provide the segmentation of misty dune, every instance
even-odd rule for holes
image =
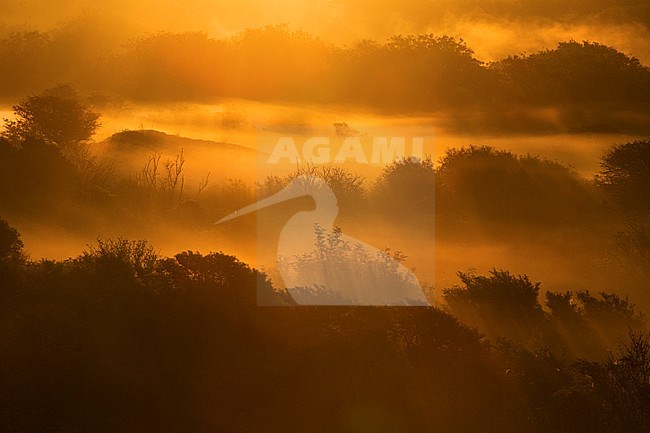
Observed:
[[[650,83],[650,8],[647,1],[479,0],[322,0],[153,2],[149,0],[0,0],[0,431],[10,433],[384,432],[517,433],[633,433],[650,431]]]

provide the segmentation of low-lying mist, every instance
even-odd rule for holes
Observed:
[[[150,0],[0,0],[0,337],[0,430],[16,432],[79,432],[324,431],[341,432],[624,433],[650,431],[650,336],[647,319],[650,305],[650,4],[645,0],[604,1],[567,0],[322,0],[154,2]]]
[[[521,174],[539,178],[541,188],[555,188],[554,207],[543,210],[547,216],[530,218],[515,208],[531,206],[496,186],[485,191],[481,202],[493,195],[495,200],[506,200],[503,211],[466,208],[448,201],[460,199],[475,207],[480,202],[460,191],[451,196],[441,198],[439,188],[451,185],[443,176],[421,192],[436,197],[436,211],[423,221],[403,210],[402,218],[386,220],[376,215],[378,209],[365,203],[382,199],[376,187],[389,165],[333,164],[339,169],[359,176],[361,195],[350,197],[361,202],[342,207],[337,223],[346,234],[381,249],[388,248],[406,254],[405,265],[415,268],[417,277],[439,289],[456,284],[458,271],[484,273],[494,268],[506,269],[544,281],[549,290],[611,290],[633,294],[639,303],[647,302],[646,295],[636,289],[636,281],[625,277],[624,270],[615,263],[615,234],[624,228],[623,220],[602,204],[606,198],[596,196],[589,185],[600,166],[600,157],[612,144],[634,140],[632,135],[582,134],[492,136],[450,133],[430,118],[379,115],[312,106],[308,109],[235,100],[219,105],[186,105],[176,109],[145,105],[104,112],[96,142],[89,146],[93,155],[113,169],[112,192],[100,203],[67,201],[64,210],[56,206],[40,213],[17,214],[9,220],[19,228],[32,258],[67,259],[99,238],[147,239],[161,254],[170,256],[182,250],[219,251],[234,255],[249,264],[271,270],[274,266],[273,239],[265,244],[266,252],[262,254],[255,216],[242,217],[242,221],[227,225],[214,225],[220,218],[255,201],[265,181],[274,176],[279,179],[310,165],[310,161],[291,162],[269,167],[256,149],[265,130],[303,139],[329,125],[343,122],[361,135],[380,124],[409,136],[428,135],[432,140],[425,154],[437,163],[450,151],[474,145],[539,157],[541,161],[568,167],[556,186],[546,185],[544,170]],[[153,158],[158,158],[161,172],[164,164],[182,158],[183,189],[166,196],[146,191],[143,176]],[[587,214],[563,219],[576,200],[588,200]],[[568,188],[577,181],[578,194],[557,188]],[[505,217],[512,206],[512,216]]]

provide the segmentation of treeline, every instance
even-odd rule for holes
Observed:
[[[431,221],[435,215],[442,220],[472,222],[482,220],[514,225],[558,225],[584,222],[602,211],[602,193],[596,183],[582,178],[570,168],[560,163],[532,156],[523,156],[489,147],[452,148],[439,160],[408,158],[397,160],[385,168],[379,178],[372,182],[342,166],[303,165],[292,174],[280,177],[272,175],[252,186],[234,178],[225,185],[210,185],[206,175],[201,200],[180,196],[180,188],[193,192],[194,186],[183,186],[185,160],[181,152],[172,159],[161,159],[162,148],[151,143],[151,158],[142,161],[142,170],[134,173],[119,171],[90,151],[92,137],[99,124],[99,114],[80,101],[79,95],[68,86],[60,86],[26,99],[14,106],[15,120],[6,120],[0,138],[1,190],[0,209],[11,212],[29,209],[44,211],[50,202],[56,206],[62,199],[130,205],[151,206],[151,211],[179,209],[188,200],[211,211],[231,211],[259,197],[278,192],[297,175],[313,175],[324,179],[330,185],[343,209],[358,214],[371,209],[390,219],[401,219],[404,212],[418,220]],[[152,137],[145,132],[127,131],[118,134],[122,157],[130,142],[135,150]],[[641,169],[631,174],[640,178],[633,185],[619,185],[631,198],[641,190],[645,176]],[[645,159],[647,142],[629,143]],[[619,163],[624,167],[631,155]]]
[[[530,350],[550,349],[558,353],[563,353],[571,358],[606,359],[608,351],[617,346],[629,331],[639,332],[646,324],[645,316],[636,312],[634,306],[628,299],[612,293],[602,292],[595,294],[588,291],[564,292],[542,291],[540,282],[533,282],[525,275],[516,276],[504,271],[494,269],[486,276],[464,273],[458,274],[462,284],[443,290],[444,303],[451,312],[464,323],[477,327],[492,339],[506,338]],[[542,305],[540,298],[546,300]]]
[[[34,432],[87,431],[322,431],[587,432],[629,432],[649,429],[650,346],[643,316],[627,298],[605,291],[542,291],[540,284],[499,269],[486,276],[464,271],[457,286],[436,288],[447,311],[431,308],[296,307],[285,293],[274,288],[266,275],[227,254],[188,252],[162,258],[145,241],[101,240],[74,259],[29,261],[18,232],[0,219],[0,424],[8,431]],[[630,222],[619,239],[634,272],[648,272],[648,169],[650,141],[644,140],[614,146],[603,156],[601,172],[595,180],[583,179],[562,164],[484,147],[450,149],[440,161],[407,159],[394,162],[373,184],[340,167],[304,167],[300,169],[324,178],[336,193],[342,214],[362,216],[365,225],[370,212],[408,232],[423,221],[442,223],[471,238],[487,227],[503,227],[498,237],[520,224],[524,234],[561,228],[562,235],[577,233],[591,218],[599,221],[597,236],[613,236],[615,232],[598,229],[616,223]],[[0,142],[0,210],[14,220],[31,219],[72,226],[95,223],[83,210],[97,217],[141,227],[163,217],[174,217],[180,224],[213,224],[218,213],[280,190],[295,175],[269,178],[254,186],[236,182],[204,192],[204,200],[179,200],[176,191],[107,172],[101,161],[85,153],[98,117],[63,87],[18,103],[16,119],[6,123]],[[48,129],[54,112],[57,124],[72,128]],[[179,162],[170,161],[169,174],[176,174]]]
[[[202,33],[162,34],[148,35],[131,41],[121,49],[99,54],[95,46],[83,42],[84,35],[29,32],[15,33],[0,41],[0,88],[5,96],[19,98],[63,82],[72,83],[95,95],[98,102],[113,98],[152,102],[187,101],[211,102],[229,97],[268,101],[330,103],[358,106],[393,112],[443,112],[448,114],[449,127],[471,129],[626,131],[647,130],[650,94],[650,70],[637,59],[595,42],[562,42],[555,48],[528,55],[517,55],[489,64],[477,60],[472,50],[462,40],[430,34],[395,36],[382,43],[365,39],[349,47],[334,46],[303,32],[289,30],[285,25],[246,31],[229,39],[213,39]]]
[[[466,287],[449,289],[446,295],[456,313],[463,297],[497,320],[523,320],[516,327],[540,344],[533,348],[505,335],[496,334],[488,341],[444,311],[430,307],[382,308],[342,307],[296,307],[260,273],[231,256],[215,253],[205,255],[190,251],[162,258],[144,241],[101,240],[78,257],[63,261],[28,261],[17,231],[0,219],[0,378],[0,420],[5,430],[26,432],[201,431],[390,431],[521,432],[619,432],[646,431],[649,425],[650,344],[636,312],[629,303],[609,294],[601,301],[581,295],[584,307],[569,306],[564,295],[548,294],[551,323],[577,327],[567,329],[588,349],[612,348],[611,358],[576,359],[533,325],[543,314],[535,303],[538,286],[502,271],[486,277],[461,276]],[[607,328],[607,335],[622,345],[600,345],[599,331]],[[261,294],[282,307],[258,307],[255,298]],[[634,329],[627,338],[620,330],[625,323]],[[598,325],[599,330],[581,326],[581,319]]]
[[[544,237],[566,238],[565,243],[586,241],[601,248],[615,238],[618,252],[611,268],[629,267],[628,276],[637,275],[646,278],[650,275],[648,189],[648,162],[650,158],[650,140],[641,140],[614,146],[602,156],[602,171],[593,179],[585,179],[564,164],[532,156],[522,156],[506,151],[474,146],[449,149],[440,160],[408,158],[393,162],[372,182],[341,166],[303,166],[288,176],[271,176],[252,185],[236,179],[215,183],[206,175],[200,185],[184,184],[185,161],[183,155],[168,159],[154,153],[138,172],[122,172],[88,150],[99,115],[80,102],[70,88],[60,87],[26,99],[15,107],[16,120],[7,121],[0,137],[0,210],[10,218],[41,221],[46,214],[49,224],[101,231],[102,223],[124,227],[151,227],[151,221],[170,223],[180,228],[210,228],[218,218],[283,188],[296,176],[307,173],[325,179],[336,195],[342,218],[365,224],[388,224],[407,233],[418,233],[433,238],[433,221],[438,240],[502,239],[531,245],[548,243]],[[123,134],[132,139],[146,139],[146,133]],[[574,245],[571,249],[581,254],[580,248]],[[243,233],[250,228],[239,226]]]

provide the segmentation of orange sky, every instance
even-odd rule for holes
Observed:
[[[108,0],[98,4],[90,0],[0,0],[0,31],[28,27],[51,28],[73,19],[103,20],[102,31],[136,35],[143,32],[200,30],[216,37],[228,36],[248,28],[283,23],[336,43],[350,43],[359,39],[368,38],[383,40],[392,35],[402,33],[442,33],[464,38],[482,60],[493,60],[512,54],[554,47],[557,42],[570,39],[597,41],[638,57],[646,64],[650,63],[649,30],[641,15],[636,17],[634,7],[626,12],[618,11],[615,1],[605,3],[602,10],[597,8],[598,2],[585,2],[584,8],[566,12],[566,3],[552,0],[543,4],[536,0],[514,2],[507,0],[417,0],[408,2],[392,0],[279,0],[271,2],[263,0],[240,0],[236,2],[221,0]],[[639,1],[637,7],[643,12],[643,2]]]

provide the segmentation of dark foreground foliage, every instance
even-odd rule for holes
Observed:
[[[575,360],[547,349],[530,351],[508,340],[498,339],[493,345],[449,315],[435,308],[292,307],[281,293],[275,292],[265,276],[231,256],[218,253],[205,255],[189,251],[164,259],[145,243],[119,240],[101,241],[76,258],[61,262],[27,262],[17,232],[2,220],[0,262],[0,424],[5,432],[199,432],[203,431],[278,432],[296,431],[379,432],[411,431],[496,432],[618,432],[647,431],[650,400],[650,349],[646,334],[633,334],[621,353],[604,362]],[[255,299],[260,288],[263,295],[274,299],[278,307],[258,307]],[[485,281],[464,277],[464,283],[473,286]],[[524,288],[530,285],[525,277],[515,283]]]

